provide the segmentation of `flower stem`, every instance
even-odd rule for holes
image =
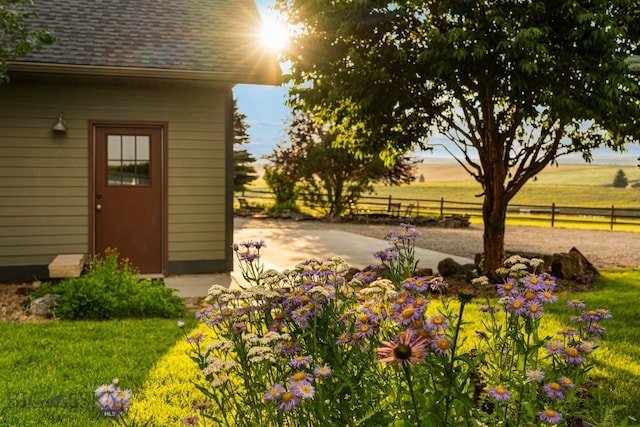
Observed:
[[[416,426],[419,427],[422,425],[421,423],[418,406],[415,397],[409,366],[403,364],[403,369],[408,385],[412,401],[414,411],[416,419]]]
[[[458,338],[460,329],[462,322],[463,313],[466,302],[461,300],[459,314],[454,334],[453,341],[451,349],[451,354],[448,368],[447,373],[448,381],[445,405],[444,424],[446,425],[448,421],[449,412],[451,405],[452,398],[451,394],[451,390],[452,384],[455,379],[453,372],[454,365]]]

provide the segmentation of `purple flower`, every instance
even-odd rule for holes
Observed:
[[[538,302],[534,300],[529,302],[525,305],[525,315],[533,319],[535,319],[541,317],[543,313],[543,305]]]
[[[593,352],[595,348],[594,345],[595,343],[591,341],[584,341],[578,345],[578,348],[582,354],[589,354]]]
[[[130,400],[131,398],[131,390],[123,390],[116,386],[118,380],[114,379],[110,385],[102,385],[96,389],[94,393],[98,399],[98,404],[103,415],[109,417],[117,417],[124,412],[126,412],[131,406]]]
[[[444,315],[440,314],[436,314],[431,317],[431,318],[428,323],[428,327],[433,329],[437,331],[441,331],[448,328],[449,324],[447,319]]]
[[[535,291],[540,291],[544,289],[545,287],[544,277],[533,275],[531,275],[524,278],[524,284],[527,289]]]
[[[199,331],[197,331],[187,337],[187,342],[192,343],[199,343],[203,341],[206,336],[203,332]]]
[[[354,279],[359,281],[363,283],[364,284],[368,284],[374,281],[378,276],[375,270],[373,269],[363,271],[359,272],[354,275]]]
[[[303,382],[309,383],[313,382],[313,375],[310,374],[303,371],[298,371],[289,377],[289,382],[292,386],[293,385],[299,384]]]
[[[557,334],[565,337],[574,336],[578,334],[578,330],[572,327],[567,327],[557,332]]]
[[[584,302],[580,300],[576,299],[572,299],[567,302],[568,307],[573,308],[585,308],[586,306]]]
[[[442,276],[438,276],[438,277],[433,278],[429,281],[429,285],[432,291],[437,292],[441,292],[445,290],[449,286],[447,282],[445,282],[443,277]]]
[[[499,283],[497,286],[497,292],[500,297],[513,296],[517,295],[518,291],[518,284],[516,280],[510,277],[506,281],[505,283]]]
[[[489,396],[493,399],[497,401],[506,401],[510,399],[510,394],[508,390],[507,390],[503,387],[499,385],[497,385],[492,388],[491,388],[489,392]]]
[[[558,354],[562,352],[564,348],[563,344],[556,340],[554,340],[546,345],[545,347],[549,355],[553,355]]]
[[[198,401],[200,402],[196,402],[192,407],[192,409],[200,411],[203,411],[210,407],[211,405],[210,403],[203,401]]]
[[[292,367],[301,368],[307,366],[311,360],[311,356],[296,356],[291,359],[290,364]]]
[[[324,365],[315,367],[314,372],[315,375],[319,377],[326,377],[331,375],[332,371],[331,367],[327,364]]]
[[[295,395],[300,397],[304,399],[309,399],[313,397],[315,393],[315,388],[309,383],[304,381],[292,385],[291,390]]]
[[[601,318],[599,314],[596,310],[589,310],[583,312],[583,316],[584,320],[589,321],[597,322],[601,320]]]
[[[558,412],[554,410],[550,409],[545,409],[539,412],[540,419],[545,423],[548,424],[555,424],[559,422],[562,418],[562,415]]]
[[[301,402],[301,398],[292,392],[290,391],[285,391],[280,397],[278,403],[278,409],[284,412],[289,411],[295,408]]]
[[[383,250],[379,250],[374,253],[373,256],[374,258],[378,259],[382,262],[392,261],[397,259],[398,257],[398,252],[396,247],[390,247]]]
[[[516,315],[520,315],[526,312],[525,300],[522,296],[518,296],[510,299],[507,304],[506,309],[509,313]]]
[[[284,387],[280,384],[277,383],[268,388],[264,395],[265,399],[269,401],[275,399],[280,398],[281,396],[285,391]]]
[[[561,385],[557,382],[551,382],[544,385],[543,389],[549,398],[554,399],[565,399],[565,394],[564,390]]]
[[[544,372],[540,369],[535,369],[528,371],[526,374],[527,378],[533,381],[538,381],[544,378]]]
[[[183,419],[182,424],[185,425],[197,425],[199,419],[197,415],[189,415]]]
[[[488,305],[483,305],[478,308],[478,309],[480,312],[487,313],[491,312],[492,313],[496,313],[500,311],[500,309],[499,307],[495,307]]]
[[[430,287],[428,282],[422,277],[414,276],[416,277],[411,277],[406,279],[402,282],[402,286],[407,289],[417,291],[415,292],[425,293],[429,291]]]
[[[564,349],[562,355],[568,364],[576,365],[580,364],[584,361],[583,357],[580,352],[580,350],[576,347],[571,346]]]
[[[601,326],[599,322],[595,322],[591,323],[587,326],[585,326],[585,329],[589,334],[594,335],[600,335],[604,334],[605,329]]]
[[[563,388],[568,389],[575,387],[575,385],[571,379],[565,376],[562,376],[559,380],[559,382]]]
[[[355,326],[354,324],[355,332],[360,340],[361,339],[362,339],[371,337],[375,332],[376,328],[371,324],[367,322],[356,322]]]
[[[452,343],[448,337],[444,335],[436,335],[431,342],[431,347],[433,351],[441,355],[447,355],[451,353],[451,349]]]
[[[543,290],[545,291],[541,291],[537,294],[537,298],[541,301],[545,303],[553,303],[557,301],[557,296],[553,295],[552,291],[547,290]]]

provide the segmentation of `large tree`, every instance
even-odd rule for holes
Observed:
[[[30,0],[0,0],[0,84],[8,80],[8,63],[35,50],[39,50],[43,45],[55,43],[55,38],[53,34],[45,30],[32,28],[28,25],[29,20],[36,17],[36,13],[29,9],[29,5],[34,3]]]
[[[540,1],[456,0],[406,1],[372,0],[350,1],[324,0],[277,0],[278,9],[287,14],[295,33],[285,57],[290,63],[291,102],[342,128],[343,144],[360,152],[380,153],[390,159],[417,147],[426,148],[435,130],[451,140],[444,148],[481,184],[483,204],[485,273],[492,275],[503,259],[507,205],[528,180],[562,155],[577,152],[590,161],[592,150],[602,145],[619,150],[627,143],[636,141],[639,135],[640,104],[638,76],[629,73],[628,56],[638,51],[638,5],[631,0],[544,0]]]
[[[275,174],[281,178],[286,177],[286,182],[297,183],[295,196],[301,194],[307,202],[322,209],[331,219],[338,220],[350,207],[350,203],[356,203],[364,194],[373,192],[373,183],[382,183],[392,185],[412,182],[415,177],[415,161],[405,156],[397,158],[392,165],[387,165],[378,157],[370,154],[358,155],[333,143],[339,136],[330,126],[320,124],[310,115],[298,112],[293,114],[288,130],[289,141],[278,145],[271,154],[266,157],[271,161],[268,169],[270,174]]]

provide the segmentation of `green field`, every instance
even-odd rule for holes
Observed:
[[[640,168],[632,165],[561,165],[557,166],[549,166],[534,179],[529,181],[510,204],[549,206],[553,203],[564,206],[591,207],[609,208],[613,205],[617,207],[640,208]],[[419,164],[416,177],[424,176],[425,183],[415,182],[409,185],[393,186],[375,185],[375,193],[370,196],[412,199],[439,200],[473,203],[482,203],[481,186],[458,164]],[[615,188],[611,185],[618,170],[623,170],[629,182],[629,188]],[[250,188],[259,191],[269,191],[262,179],[258,179]],[[262,167],[257,167],[258,173],[262,171]]]

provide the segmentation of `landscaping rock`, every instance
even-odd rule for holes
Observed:
[[[439,262],[437,267],[439,274],[445,277],[456,276],[465,276],[472,272],[475,268],[475,264],[468,264],[462,265],[455,261],[451,258],[446,258]]]
[[[31,302],[27,310],[28,310],[29,314],[45,318],[52,318],[54,315],[54,310],[60,301],[60,295],[56,294],[47,294],[42,297],[36,299]]]
[[[586,258],[579,250],[574,247],[567,253],[553,254],[551,261],[551,274],[557,278],[574,280],[583,284],[591,283],[593,277],[599,274],[597,270]]]

